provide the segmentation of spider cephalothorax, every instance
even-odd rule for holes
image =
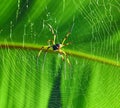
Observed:
[[[52,33],[54,37],[54,39],[52,40],[47,40],[49,41],[47,42],[52,42],[52,45],[50,45],[50,43],[49,44],[48,46],[42,46],[40,49],[39,54],[38,52],[38,57],[39,57],[43,49],[46,49],[46,51],[50,48],[52,48],[53,51],[58,51],[61,55],[63,60],[64,60],[64,56],[62,55],[65,55],[68,63],[70,64],[69,59],[67,57],[66,51],[65,53],[62,49],[61,51],[61,48],[70,44],[71,43],[68,43],[64,44],[65,40],[67,39],[70,34],[70,33],[69,31],[63,40],[61,44],[56,43],[58,44],[55,43],[56,37],[56,36],[52,27],[49,23],[48,26],[49,26],[51,33],[52,31]]]
[[[52,46],[53,50],[59,50],[61,45],[60,44],[56,44]]]

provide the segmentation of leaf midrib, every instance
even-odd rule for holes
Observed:
[[[73,51],[73,50],[64,49],[64,50],[66,53],[67,54],[71,56],[78,57],[79,58],[88,59],[89,60],[98,62],[106,64],[111,65],[118,67],[120,67],[120,63],[114,60],[106,58],[99,56],[89,54],[82,52]],[[39,51],[40,49],[43,45],[39,45],[29,44],[13,43],[7,42],[8,43],[4,43],[0,42],[0,48],[5,49],[3,48],[16,49],[30,50],[34,50]],[[59,53],[50,49],[46,52],[55,53]],[[44,51],[47,49],[42,50]]]

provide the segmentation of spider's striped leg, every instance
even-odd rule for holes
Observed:
[[[63,62],[65,60],[64,56],[61,54],[60,54],[62,58]]]
[[[44,46],[40,48],[39,52],[37,57],[39,57],[43,49],[44,49],[46,53],[50,47],[51,49],[51,46]]]
[[[64,54],[69,65],[71,65],[66,53],[65,51],[64,53],[64,51],[60,49],[59,51],[58,49],[59,52],[62,56],[62,60],[64,60],[64,56],[61,54]]]
[[[55,32],[54,31],[54,30],[50,24],[47,25],[49,26],[51,32],[52,32],[53,37],[54,36],[53,42],[51,43],[55,44],[56,36]]]
[[[41,53],[44,48],[45,47],[41,47],[40,49],[37,57],[39,57]]]
[[[54,42],[53,40],[49,40],[47,41],[49,46],[51,45],[51,43],[50,45],[51,41],[53,46]]]
[[[68,32],[62,42],[62,46],[67,39],[71,33],[69,32]]]
[[[49,49],[50,47],[51,49],[51,46],[48,46],[45,51],[45,54]]]
[[[71,65],[69,60],[66,54],[66,58],[69,65]]]
[[[65,46],[72,44],[71,43],[71,42],[64,44],[62,45]]]

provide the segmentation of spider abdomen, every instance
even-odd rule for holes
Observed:
[[[52,46],[53,50],[58,50],[60,48],[60,44],[56,44]]]

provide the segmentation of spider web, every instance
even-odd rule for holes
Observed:
[[[119,3],[118,1],[106,1],[102,0],[100,1],[89,1],[87,9],[88,9],[87,11],[85,7],[84,9],[84,4],[83,6],[81,2],[78,3],[77,1],[76,5],[80,5],[78,6],[79,10],[83,10],[83,12],[81,13],[86,20],[86,22],[88,22],[91,28],[91,29],[90,33],[87,34],[91,34],[91,36],[89,40],[91,40],[91,44],[90,46],[92,47],[87,48],[91,50],[91,54],[96,54],[97,52],[97,54],[101,53],[100,56],[104,56],[109,54],[110,52],[114,52],[116,48],[116,46],[112,44],[114,44],[113,42],[115,38],[116,42],[119,40],[118,35],[116,35],[113,39],[113,36],[111,36],[114,32],[118,34],[119,33],[118,28],[119,25],[117,23],[114,17],[114,14],[113,9],[115,8],[118,13],[119,9],[116,7],[120,4]],[[117,58],[118,54],[113,56],[111,57],[113,58]],[[94,7],[95,9],[92,8]],[[107,18],[107,22],[106,20]]]
[[[107,100],[109,97],[110,103],[113,98],[113,105],[115,105],[114,99],[118,101],[119,97],[119,69],[115,67],[102,64],[83,59],[79,59],[70,56],[71,66],[68,65],[66,61],[62,61],[60,55],[45,54],[44,52],[40,55],[38,63],[37,62],[36,56],[38,52],[30,51],[19,50],[13,49],[14,50],[9,49],[5,50],[1,50],[0,61],[2,65],[0,67],[1,73],[0,87],[2,92],[1,99],[5,97],[7,98],[3,103],[9,103],[10,106],[12,106],[12,101],[21,107],[34,107],[38,106],[44,108],[44,107],[57,108],[77,108],[81,107],[92,108],[101,108],[101,106],[105,107],[114,108]],[[84,5],[85,1],[73,0],[75,6],[79,13],[79,14],[74,14],[71,22],[68,28],[65,32],[70,31],[71,29],[72,33],[68,40],[72,41],[73,45],[67,47],[75,50],[82,51],[93,55],[97,55],[109,58],[119,62],[119,43],[118,45],[119,37],[119,26],[115,16],[114,10],[120,13],[119,7],[120,3],[116,0],[102,0],[88,1]],[[55,24],[61,22],[57,22],[57,18],[53,18],[47,7],[46,8],[46,13],[47,19],[43,19],[42,26],[42,30],[39,32],[35,31],[34,28],[35,24],[31,21],[30,28],[30,34],[28,34],[27,29],[27,24],[24,25],[22,41],[24,46],[27,41],[28,37],[32,38],[33,43],[39,43],[38,38],[42,38],[41,34],[45,31],[48,31],[46,34],[50,34],[48,28],[45,25],[44,21]],[[13,43],[13,23],[14,22],[10,21],[9,30],[9,37],[5,41],[9,40],[10,38]],[[60,33],[63,29],[56,25],[55,29],[57,36],[58,34],[56,41],[59,42],[61,41]],[[18,8],[16,12],[16,18],[18,18],[20,9],[20,0],[18,0]],[[67,1],[63,0],[63,5],[62,12],[66,11]],[[86,32],[82,32],[85,28],[90,29]],[[86,26],[82,25],[82,21],[85,22]],[[45,41],[50,37],[44,37]],[[79,16],[80,15],[82,20],[78,20]],[[89,36],[87,41],[85,36]],[[28,3],[25,7],[29,8]],[[102,101],[102,96],[104,98]],[[80,27],[80,30],[77,28]],[[113,92],[114,94],[110,93]],[[2,34],[2,28],[1,31]]]

